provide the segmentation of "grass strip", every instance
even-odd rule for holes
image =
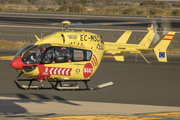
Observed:
[[[18,41],[14,42],[5,40],[0,40],[0,48],[5,49],[20,49],[26,46],[27,45],[33,43],[30,41]]]

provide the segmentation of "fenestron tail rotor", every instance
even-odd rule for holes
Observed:
[[[166,17],[162,17],[161,20],[162,36],[163,35],[164,36],[170,31],[172,31],[172,24],[170,19]]]
[[[172,25],[170,19],[167,18],[167,17],[163,17],[159,19],[155,19],[157,20],[153,19],[152,23],[154,28],[155,33],[156,33],[152,42],[154,46],[155,45],[168,33],[168,32],[172,30]],[[158,20],[158,22],[156,21]]]
[[[155,35],[153,39],[152,43],[153,47],[160,39],[160,36],[158,32],[159,28],[159,27],[155,19],[153,19],[152,24],[154,29]]]

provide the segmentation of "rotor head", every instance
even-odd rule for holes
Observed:
[[[65,21],[61,22],[61,24],[62,27],[70,26],[71,24],[71,22],[69,21]]]

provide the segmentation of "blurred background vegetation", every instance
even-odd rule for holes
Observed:
[[[178,2],[156,1],[158,0],[139,0],[142,2],[138,2],[138,0],[131,2],[124,2],[127,0],[0,0],[0,11],[28,11],[36,11],[51,12],[72,13],[76,13],[97,14],[109,14],[113,15],[113,14],[117,15],[121,14],[130,15],[148,15],[157,16],[161,15],[166,16],[180,16],[180,1]]]

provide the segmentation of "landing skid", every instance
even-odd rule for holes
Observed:
[[[35,79],[19,79],[18,78],[16,82],[16,80],[14,80],[15,83],[19,89],[26,90],[43,90],[47,89],[45,90],[50,89],[54,89],[52,87],[48,87],[46,88],[42,85],[43,86],[39,86],[31,85],[33,81],[38,81]],[[27,85],[20,85],[17,81],[22,81],[29,81],[29,84]]]
[[[51,82],[53,81],[50,82],[51,87],[44,87],[44,85],[38,85],[40,86],[35,85],[31,85],[33,81],[38,81],[35,79],[19,79],[18,78],[16,82],[16,80],[14,80],[15,83],[19,89],[26,90],[42,90],[53,89],[59,91],[80,91],[95,90],[101,89],[106,87],[114,85],[113,84],[113,82],[110,82],[99,85],[96,87],[89,87],[87,83],[90,80],[83,80],[73,81],[75,80],[71,81],[56,81],[54,85],[53,82],[55,81]],[[29,84],[27,85],[20,85],[17,81],[22,81],[29,81]],[[81,88],[76,84],[79,82],[83,82],[85,86],[85,88]],[[62,84],[62,82],[65,83],[67,84]]]

